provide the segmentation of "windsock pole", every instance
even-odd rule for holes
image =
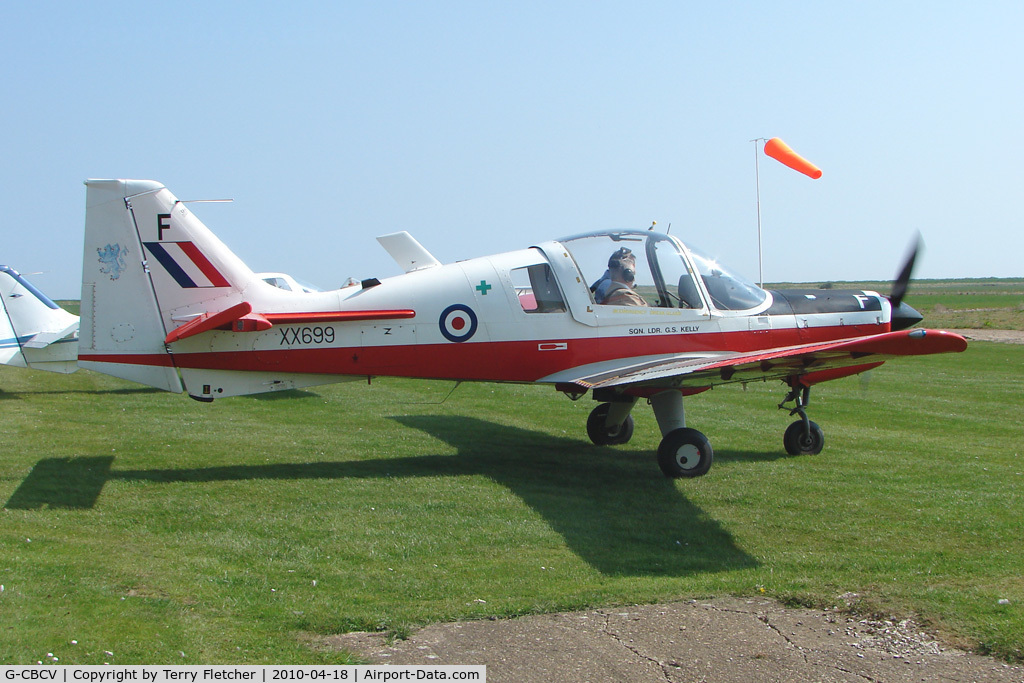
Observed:
[[[762,234],[760,204],[759,185],[759,164],[758,143],[768,140],[765,138],[757,138],[750,141],[754,143],[755,161],[755,177],[756,199],[757,223],[758,247],[759,285],[763,289],[762,241]]]

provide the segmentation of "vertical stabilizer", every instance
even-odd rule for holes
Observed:
[[[170,391],[182,392],[181,382],[165,340],[169,332],[193,317],[227,308],[242,301],[242,292],[255,275],[178,200],[160,183],[147,180],[88,180],[84,253],[79,364],[84,367]]]
[[[0,364],[9,365],[17,367],[28,367],[20,346],[25,340],[19,336],[14,327],[7,305],[8,297],[0,290],[0,301],[3,307],[0,311]],[[2,276],[0,276],[0,282],[4,282]]]
[[[74,372],[77,368],[77,346],[79,322],[78,317],[64,310],[26,280],[16,270],[0,264],[0,348],[0,364],[4,364],[63,373]]]
[[[147,266],[142,244],[130,207],[131,200],[145,193],[154,194],[164,189],[161,184],[149,181],[111,180],[91,180],[86,182],[87,197],[80,326],[79,366],[173,392],[182,392],[181,382],[163,340],[166,333]]]

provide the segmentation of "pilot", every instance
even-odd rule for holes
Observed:
[[[630,249],[622,247],[612,254],[608,262],[608,268],[604,275],[592,288],[594,292],[596,303],[604,305],[631,306],[648,306],[647,302],[634,290],[636,269],[635,258]]]

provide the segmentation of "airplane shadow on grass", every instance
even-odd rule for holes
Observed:
[[[527,505],[538,513],[580,558],[605,575],[632,576],[659,575],[676,576],[753,567],[758,562],[737,546],[728,531],[680,492],[677,482],[663,478],[648,453],[590,446],[575,439],[563,438],[462,416],[402,416],[391,418],[403,425],[426,433],[454,447],[456,454],[424,455],[371,460],[228,466],[187,469],[115,470],[113,456],[42,459],[5,504],[9,509],[93,508],[106,481],[201,482],[275,479],[283,480],[368,478],[386,480],[408,477],[475,475],[488,477],[510,489]]]

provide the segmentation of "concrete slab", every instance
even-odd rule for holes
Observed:
[[[486,664],[489,682],[547,683],[551,681],[691,683],[695,681],[812,683],[886,681],[1024,683],[1024,668],[945,647],[910,621],[879,621],[853,618],[846,613],[788,608],[768,599],[717,598],[710,600],[605,609],[507,619],[434,624],[414,633],[410,638],[387,645],[381,634],[355,633],[330,637],[317,644],[353,650],[372,664]]]

